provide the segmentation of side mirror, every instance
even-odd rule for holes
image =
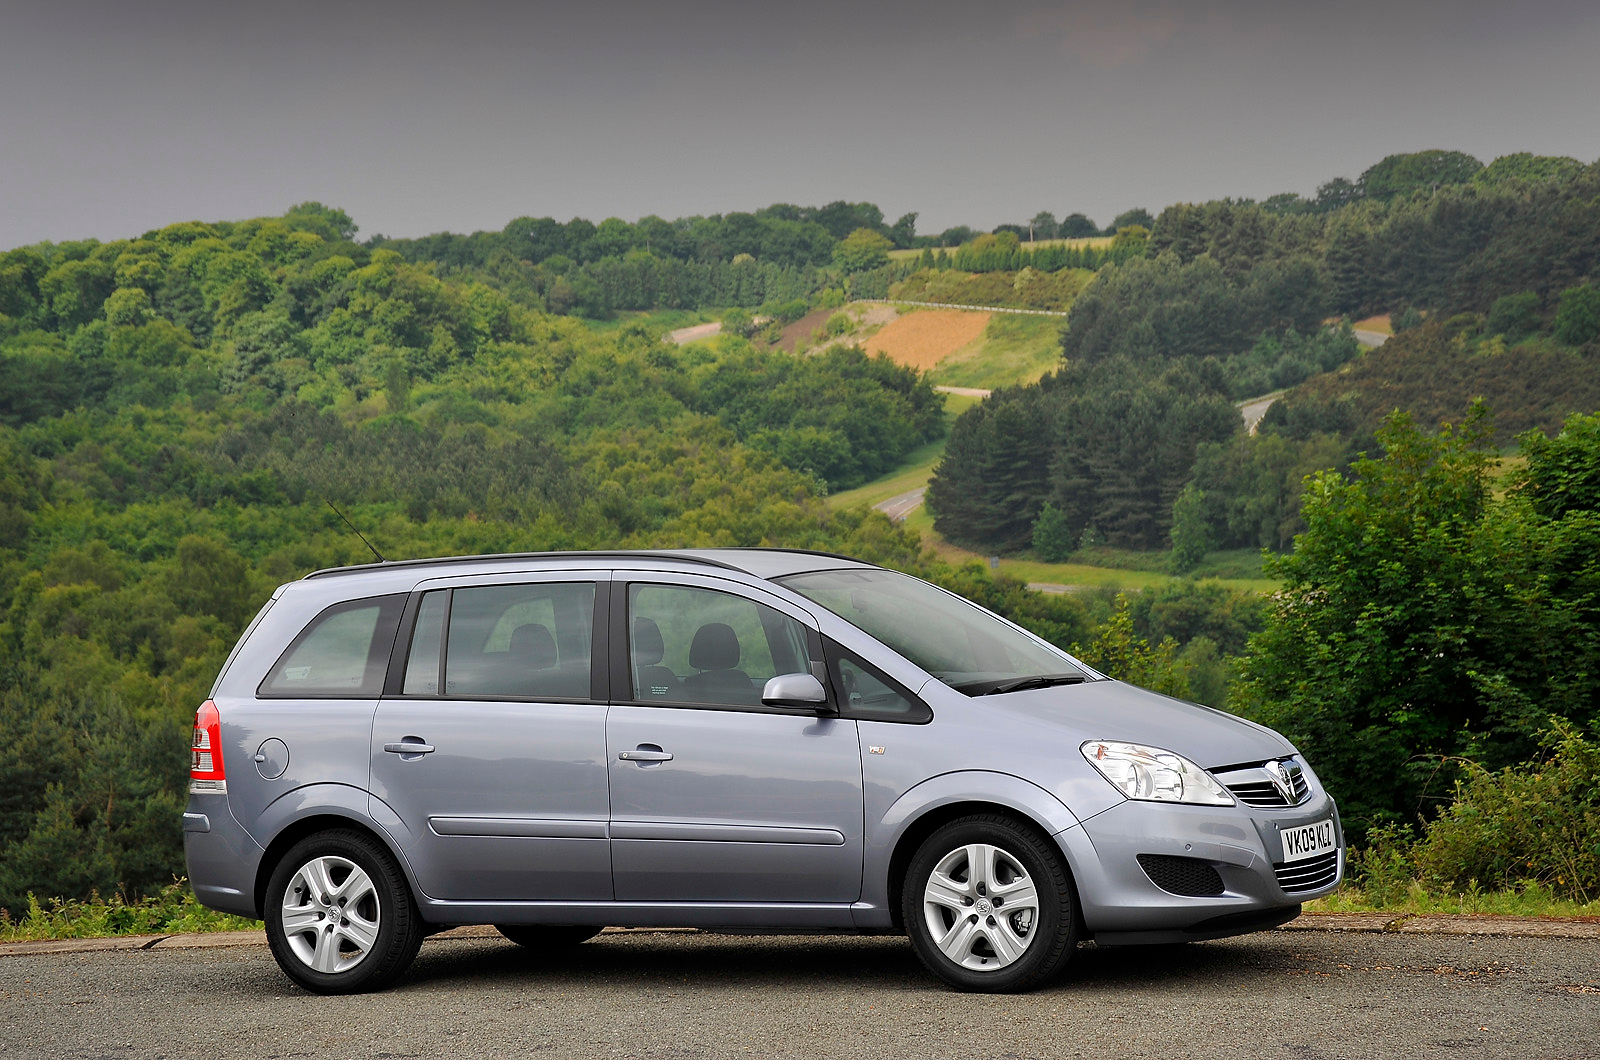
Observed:
[[[806,708],[822,713],[828,712],[827,694],[822,684],[814,675],[807,673],[791,673],[776,676],[766,682],[762,695],[762,702],[765,706]]]

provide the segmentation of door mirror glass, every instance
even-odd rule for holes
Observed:
[[[810,673],[790,673],[776,676],[767,681],[762,692],[762,703],[767,706],[827,709],[827,699],[823,684]]]

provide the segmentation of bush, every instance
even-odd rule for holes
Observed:
[[[1457,783],[1454,802],[1442,816],[1430,824],[1414,851],[1414,863],[1425,886],[1433,890],[1504,889],[1526,881],[1539,882],[1559,896],[1585,902],[1600,896],[1600,747],[1566,724],[1557,722],[1549,735],[1549,758],[1493,773],[1475,766]]]

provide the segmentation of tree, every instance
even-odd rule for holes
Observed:
[[[1191,482],[1178,495],[1173,505],[1172,516],[1170,569],[1177,574],[1187,574],[1201,563],[1212,546],[1211,529],[1206,519],[1204,494]]]
[[[887,263],[889,250],[893,249],[893,243],[887,238],[871,229],[865,227],[856,229],[836,245],[833,252],[833,261],[846,273],[855,273],[878,267]]]
[[[1059,227],[1054,215],[1047,211],[1041,211],[1029,221],[1030,241],[1057,238]]]
[[[1470,181],[1484,166],[1477,159],[1462,152],[1433,149],[1419,152],[1389,155],[1364,172],[1358,181],[1363,197],[1386,200],[1421,190],[1431,191],[1443,186]]]
[[[1419,810],[1437,762],[1416,755],[1457,755],[1468,749],[1470,732],[1489,721],[1480,683],[1481,635],[1496,602],[1492,585],[1480,578],[1473,551],[1474,535],[1489,498],[1487,445],[1490,425],[1480,405],[1463,424],[1430,438],[1397,412],[1377,434],[1384,456],[1356,461],[1349,478],[1336,472],[1320,472],[1307,485],[1302,511],[1307,527],[1291,555],[1268,560],[1268,571],[1284,581],[1263,631],[1253,637],[1242,667],[1249,714],[1287,735],[1315,764],[1357,836],[1377,822],[1410,820]]]
[[[1562,292],[1555,319],[1554,334],[1559,341],[1574,346],[1584,345],[1600,338],[1600,285],[1590,284],[1568,289]]]
[[[1153,229],[1155,225],[1155,220],[1148,210],[1143,208],[1134,208],[1117,215],[1115,219],[1107,227],[1102,234],[1108,236],[1113,236],[1123,229],[1132,226],[1138,226],[1148,230]]]
[[[1501,335],[1512,341],[1522,338],[1538,328],[1540,300],[1536,292],[1520,292],[1502,296],[1495,301],[1490,310],[1487,322],[1487,332],[1492,335]]]
[[[1043,507],[1033,525],[1032,542],[1035,551],[1045,562],[1065,562],[1072,553],[1074,545],[1073,537],[1065,515],[1052,504],[1047,502]]]
[[[915,229],[918,213],[910,212],[901,216],[890,229],[889,235],[897,249],[907,249],[913,246],[915,238]]]
[[[1066,216],[1061,222],[1059,228],[1059,236],[1065,238],[1085,238],[1099,235],[1099,229],[1093,222],[1082,213],[1073,213]]]

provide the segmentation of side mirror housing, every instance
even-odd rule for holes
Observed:
[[[820,681],[811,673],[791,673],[775,676],[765,683],[762,695],[762,702],[764,706],[802,708],[824,713],[830,712],[826,691]]]

